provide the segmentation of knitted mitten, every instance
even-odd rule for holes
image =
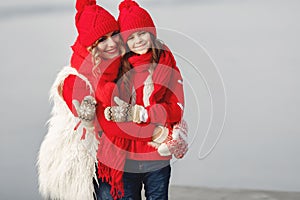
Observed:
[[[119,98],[118,97],[114,97],[114,99],[115,103],[119,106],[110,106],[105,108],[104,112],[105,118],[109,121],[119,122],[132,121],[136,123],[139,123],[146,122],[148,118],[148,114],[146,109],[142,106],[138,105],[132,105],[125,102]]]
[[[162,156],[168,156],[173,154],[177,159],[182,158],[186,153],[188,149],[187,133],[188,131],[187,123],[183,120],[182,121],[174,126],[172,132],[172,139],[166,141],[160,145],[159,145],[158,149],[158,153]]]
[[[85,96],[81,103],[81,104],[77,101],[79,100],[73,100],[72,102],[75,108],[79,118],[80,119],[82,124],[87,130],[92,128],[94,127],[94,123],[96,107],[96,100],[91,96]]]

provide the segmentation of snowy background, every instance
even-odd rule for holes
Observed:
[[[183,160],[173,162],[172,184],[177,185],[219,188],[234,188],[291,191],[300,191],[300,147],[300,105],[299,81],[300,69],[300,37],[300,2],[296,0],[209,0],[163,0],[139,0],[140,4],[148,9],[152,15],[159,30],[159,38],[165,41],[172,49],[184,76],[187,102],[185,116],[190,126],[190,150]],[[51,106],[48,101],[48,92],[58,71],[69,62],[71,51],[70,47],[76,38],[74,1],[66,0],[35,0],[21,1],[13,0],[0,3],[0,52],[1,64],[0,73],[1,97],[0,172],[0,199],[41,199],[37,190],[36,157],[40,144],[46,132],[45,124],[49,117]],[[211,154],[206,159],[199,159],[199,154],[204,155],[214,143],[221,129],[226,110],[226,119],[221,138]],[[118,13],[117,6],[120,1],[101,0],[101,5],[109,10],[115,17]],[[202,147],[207,130],[209,134]]]

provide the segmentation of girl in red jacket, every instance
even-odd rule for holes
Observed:
[[[139,6],[136,2],[129,0],[125,0],[119,6],[120,13],[118,20],[120,27],[122,37],[126,48],[126,52],[122,59],[122,69],[120,75],[120,93],[119,97],[115,97],[115,101],[119,106],[108,107],[104,110],[106,119],[119,122],[132,121],[138,124],[155,124],[157,127],[153,136],[153,142],[141,141],[131,141],[128,151],[125,167],[125,172],[123,177],[125,189],[125,199],[141,199],[141,188],[144,183],[146,199],[156,199],[163,200],[168,199],[168,189],[171,169],[170,164],[171,154],[175,154],[178,157],[182,157],[186,151],[187,145],[184,141],[178,142],[179,137],[173,138],[176,131],[172,131],[175,125],[181,121],[183,113],[184,101],[182,78],[173,56],[167,46],[162,44],[156,37],[156,30],[153,22],[148,12]]]

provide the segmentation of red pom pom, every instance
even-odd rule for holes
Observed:
[[[119,7],[119,11],[120,11],[125,8],[128,9],[133,6],[139,6],[135,1],[129,0],[124,0],[124,1],[120,3]]]
[[[96,5],[96,0],[77,0],[76,3],[76,9],[79,13],[80,12],[84,9],[85,6],[92,5]]]

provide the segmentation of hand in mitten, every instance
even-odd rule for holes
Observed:
[[[183,119],[182,121],[174,126],[172,131],[172,139],[168,140],[161,144],[158,148],[158,153],[162,156],[168,156],[173,154],[177,159],[182,158],[186,153],[188,149],[187,134],[188,128],[186,123]]]
[[[77,99],[76,101],[75,98],[72,102],[75,108],[79,118],[81,121],[81,122],[85,128],[90,129],[94,127],[94,123],[96,107],[96,100],[91,96],[85,96],[80,105]]]
[[[165,127],[161,126],[157,126],[154,130],[152,137],[152,141],[147,143],[149,144],[147,145],[153,146],[151,147],[157,148],[164,142],[169,140],[172,138],[168,138],[171,136],[168,136],[169,132],[169,129]]]
[[[169,129],[165,127],[161,126],[157,126],[154,130],[154,132],[152,136],[152,141],[156,143],[160,144],[167,140],[169,132]]]
[[[132,105],[125,102],[118,97],[114,97],[114,100],[117,105],[118,106],[112,106],[105,108],[104,113],[105,117],[108,121],[121,122],[132,121],[136,123],[139,123],[146,122],[148,118],[148,114],[146,109],[143,106],[137,105],[132,106]]]

